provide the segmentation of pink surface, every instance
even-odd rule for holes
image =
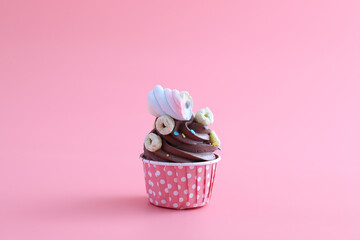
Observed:
[[[3,0],[0,4],[0,239],[170,239],[275,239],[335,239],[358,240],[360,236],[360,66],[360,1],[78,1],[31,1]],[[177,211],[150,206],[146,198],[142,166],[138,157],[142,150],[143,139],[152,127],[154,119],[146,110],[146,95],[156,84],[189,91],[194,100],[194,110],[209,106],[216,117],[212,126],[222,141],[222,159],[218,166],[212,201],[206,206],[195,210]]]

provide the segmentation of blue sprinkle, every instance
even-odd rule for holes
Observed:
[[[206,126],[203,127],[206,129],[208,129],[208,127]]]
[[[174,135],[177,136],[180,134],[176,131],[174,131]]]
[[[189,131],[193,134],[195,134],[195,131],[192,129]]]

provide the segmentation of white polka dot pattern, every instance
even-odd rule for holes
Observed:
[[[209,164],[184,166],[179,165],[177,166],[172,166],[157,164],[159,165],[144,163],[144,167],[147,196],[151,204],[162,207],[180,209],[185,209],[205,206],[209,201],[211,197],[216,170],[217,162]]]

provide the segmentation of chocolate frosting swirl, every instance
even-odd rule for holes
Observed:
[[[180,121],[175,119],[175,126],[172,132],[167,135],[163,135],[154,128],[151,132],[160,136],[162,140],[162,148],[154,152],[150,152],[144,147],[144,152],[143,156],[145,159],[163,162],[176,162],[181,163],[206,161],[215,160],[218,156],[213,153],[219,147],[211,145],[209,139],[210,129],[198,123],[194,122],[194,115],[189,121]]]

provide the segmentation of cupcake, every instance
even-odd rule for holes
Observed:
[[[207,127],[214,122],[213,113],[207,107],[198,111],[195,115],[193,112],[193,102],[191,97],[188,92],[175,90],[165,89],[158,85],[148,94],[148,109],[151,114],[156,117],[153,128],[145,138],[144,145],[144,151],[140,157],[143,163],[146,189],[147,196],[150,203],[156,206],[168,208],[183,209],[202,207],[208,203],[211,197],[216,171],[217,163],[221,160],[220,156],[214,153],[216,150],[220,150],[220,141],[215,132]]]

